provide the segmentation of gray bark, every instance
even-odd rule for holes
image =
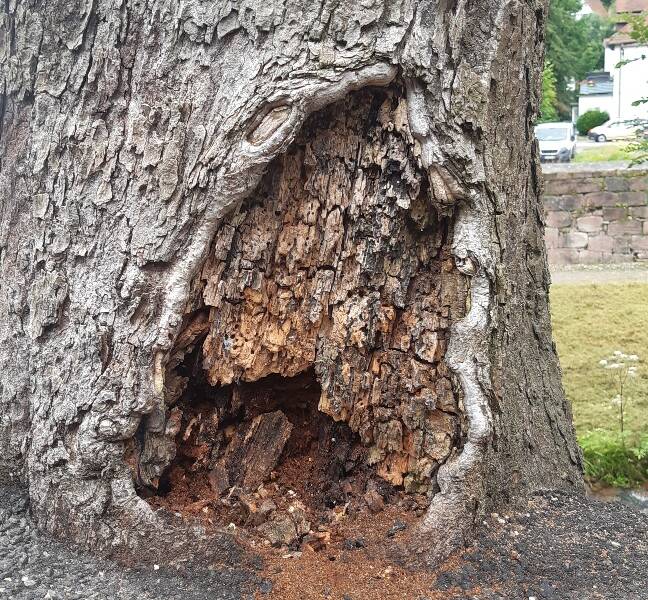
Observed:
[[[363,88],[403,84],[407,143],[428,180],[431,202],[452,214],[451,248],[457,271],[451,276],[468,282],[466,310],[450,324],[445,362],[456,380],[464,425],[460,439],[436,474],[439,487],[421,529],[421,543],[437,558],[469,538],[479,512],[521,500],[538,489],[581,487],[581,463],[552,340],[548,306],[549,277],[543,238],[540,174],[531,125],[537,110],[546,8],[545,0],[369,0],[359,3],[292,0],[156,0],[7,0],[3,8],[0,203],[0,441],[4,471],[20,472],[29,485],[32,510],[42,528],[103,550],[136,539],[138,530],[156,526],[154,512],[136,493],[127,452],[144,418],[149,437],[169,429],[174,382],[169,371],[186,330],[186,315],[195,308],[197,283],[225,222],[256,189],[268,165],[294,143],[309,116]],[[151,467],[166,445],[159,439],[143,467]]]

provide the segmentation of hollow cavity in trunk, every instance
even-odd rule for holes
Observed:
[[[178,504],[184,502],[203,510],[207,502],[252,494],[256,510],[267,496],[265,486],[272,484],[299,495],[307,510],[322,510],[341,504],[370,505],[375,492],[387,501],[392,489],[407,494],[434,494],[436,470],[461,443],[462,419],[459,390],[443,360],[451,324],[464,315],[468,283],[455,267],[450,253],[454,208],[434,199],[408,124],[406,104],[399,86],[383,90],[362,90],[310,117],[295,143],[271,165],[255,193],[223,221],[215,237],[209,258],[194,286],[194,299],[167,370],[164,416],[151,417],[142,425],[137,474],[142,489]]]

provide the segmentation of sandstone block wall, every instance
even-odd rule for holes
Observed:
[[[544,173],[545,188],[546,240],[551,265],[633,262],[648,259],[648,169],[586,170],[578,171]]]

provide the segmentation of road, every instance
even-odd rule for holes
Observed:
[[[648,262],[640,262],[636,263],[603,265],[576,265],[556,267],[551,269],[552,284],[581,284],[628,283],[632,282],[643,283],[648,283]]]

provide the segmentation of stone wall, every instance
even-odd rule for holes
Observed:
[[[589,165],[580,171],[549,172],[544,174],[545,184],[546,240],[551,265],[631,262],[641,260],[648,260],[648,169],[627,169],[595,170]]]

